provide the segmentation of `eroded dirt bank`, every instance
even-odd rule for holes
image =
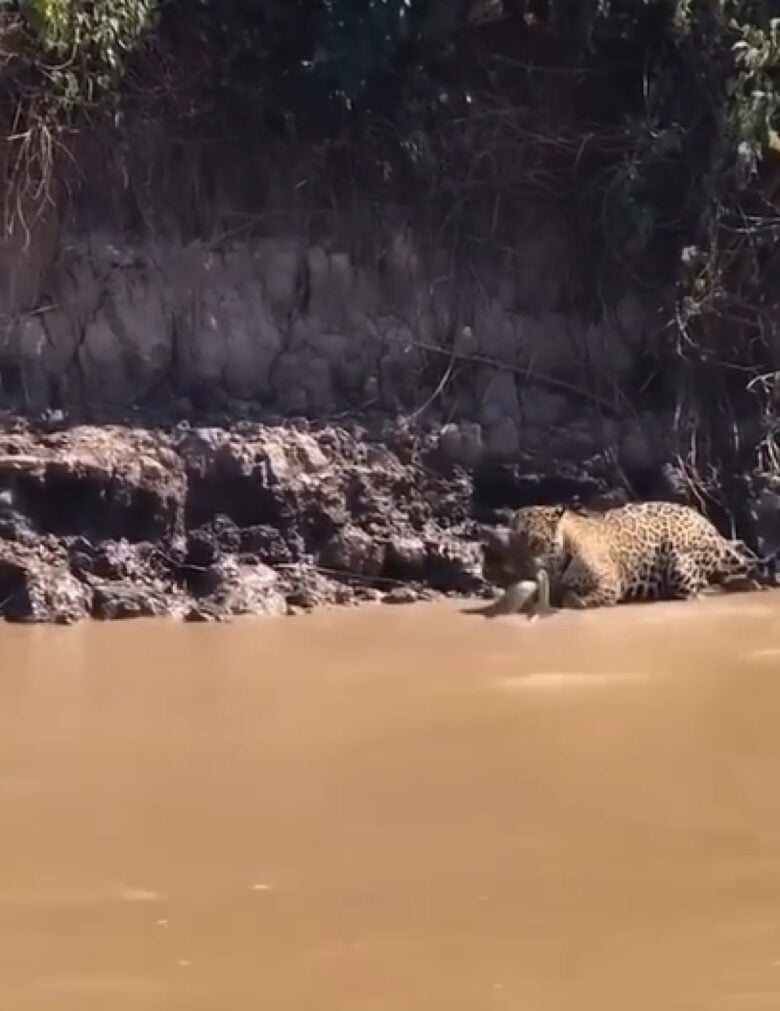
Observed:
[[[252,613],[285,613],[328,603],[346,604],[363,600],[405,602],[446,594],[491,594],[482,579],[480,538],[483,527],[506,519],[509,509],[532,502],[616,503],[629,497],[612,479],[607,461],[598,456],[578,464],[551,463],[544,469],[530,457],[514,465],[468,465],[470,426],[417,430],[385,420],[316,425],[301,421],[270,425],[244,421],[228,429],[183,423],[165,428],[78,425],[71,427],[54,417],[39,425],[8,416],[0,433],[0,613],[10,620],[68,622],[89,616],[104,619],[170,614],[198,621]],[[685,499],[671,469],[661,469],[651,495]]]

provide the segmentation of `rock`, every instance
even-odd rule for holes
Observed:
[[[322,452],[315,439],[306,434],[297,433],[292,445],[291,450],[296,462],[305,474],[315,474],[320,473],[329,466],[328,457]]]
[[[319,556],[319,561],[322,566],[342,572],[370,576],[380,575],[384,565],[385,545],[376,542],[370,535],[355,527],[348,527],[334,535],[323,547]]]
[[[207,529],[198,529],[187,536],[185,565],[196,570],[203,570],[213,565],[219,559],[221,552],[219,544],[213,533]]]
[[[30,553],[26,558],[14,558],[5,553],[0,560],[0,612],[10,621],[34,622],[68,624],[86,617],[89,610],[89,590],[66,569],[64,557],[61,565],[53,564],[37,554]]]
[[[299,610],[308,611],[312,610],[324,602],[324,599],[315,592],[313,588],[301,586],[287,595],[286,600],[289,609],[294,613]]]
[[[36,536],[22,510],[22,505],[19,495],[14,493],[10,488],[5,488],[0,494],[0,540],[8,540],[22,542],[28,542]],[[12,461],[17,458],[11,457]]]
[[[235,559],[225,558],[211,568],[210,575],[215,584],[208,601],[199,603],[201,607],[211,607],[216,614],[234,616],[248,614],[283,614],[286,610],[286,602],[279,583],[279,578],[273,570],[263,564],[252,567],[242,565]]]
[[[23,517],[8,514],[4,515],[0,515],[0,540],[15,541],[24,543],[28,543],[35,538],[35,534],[30,529]]]
[[[200,602],[192,605],[186,610],[183,616],[184,621],[190,623],[203,623],[223,620],[222,616],[216,608]]]
[[[94,534],[100,538],[118,539],[125,538],[132,542],[171,536],[181,525],[184,500],[184,472],[180,461],[167,453],[167,439],[142,430],[82,425],[62,431],[37,434],[34,439],[27,433],[6,437],[4,451],[0,456],[0,485],[6,484],[18,490],[19,502],[32,529],[61,536]]]
[[[93,574],[93,557],[83,552],[72,552],[70,555],[70,567],[73,574],[82,579]]]
[[[293,569],[287,571],[281,582],[289,608],[294,611],[309,611],[316,607],[332,602],[339,584],[334,584],[334,580],[305,564],[301,564]]]
[[[108,541],[93,553],[90,570],[95,575],[100,578],[110,580],[119,580],[130,576],[136,565],[136,559],[130,546],[126,541],[114,542]]]
[[[354,588],[346,584],[342,584],[335,587],[332,595],[333,603],[342,606],[354,605],[362,594]]]
[[[46,409],[37,420],[40,427],[43,431],[49,432],[62,431],[66,426],[67,420],[63,411],[59,409]]]
[[[83,536],[77,536],[65,540],[66,546],[70,554],[81,554],[91,557],[95,554],[95,547],[89,539]]]
[[[102,584],[94,588],[92,602],[92,614],[96,619],[103,620],[132,619],[136,618],[162,616],[169,613],[169,606],[164,594],[152,592],[147,588],[127,583],[119,582]]]
[[[389,604],[409,604],[417,602],[420,598],[419,591],[408,586],[394,588],[383,595],[382,602]]]
[[[218,546],[220,551],[227,553],[240,551],[241,545],[241,531],[234,521],[229,517],[222,514],[217,514],[211,523],[204,527],[204,531],[210,535]]]
[[[329,538],[349,522],[350,516],[346,504],[346,498],[342,489],[318,488],[313,495],[311,489],[302,489],[298,502],[300,514],[299,524],[306,541],[316,547]]]
[[[386,552],[384,574],[390,578],[414,580],[419,580],[423,578],[427,557],[426,545],[420,537],[397,535],[391,539]]]
[[[271,566],[289,564],[300,559],[305,547],[301,539],[294,537],[292,547],[278,529],[269,525],[254,525],[240,531],[240,548],[242,552],[251,553],[262,562]]]
[[[477,592],[483,583],[481,572],[482,564],[482,554],[480,545],[473,543],[445,542],[443,543],[429,543],[426,547],[425,581],[435,589],[444,592],[453,592],[470,593]]]

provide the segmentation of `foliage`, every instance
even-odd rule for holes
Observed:
[[[124,63],[146,29],[150,27],[157,9],[157,0],[20,0],[19,11],[34,48],[34,58],[52,96],[68,107],[91,104],[120,83]]]

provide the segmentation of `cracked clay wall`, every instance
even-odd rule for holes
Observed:
[[[652,453],[646,423],[620,398],[654,323],[653,308],[628,291],[596,322],[587,322],[565,306],[574,253],[566,220],[530,203],[510,235],[458,241],[429,219],[422,225],[414,207],[349,192],[314,205],[302,197],[304,174],[288,164],[193,197],[193,172],[167,169],[155,195],[129,216],[127,170],[104,164],[99,202],[83,184],[77,201],[51,201],[42,212],[15,219],[0,246],[0,406],[36,412],[49,407],[115,411],[163,406],[183,414],[209,405],[239,417],[249,411],[326,418],[354,411],[423,415],[437,422],[464,425],[464,450],[510,459],[521,449],[551,448],[565,436],[569,454],[582,455],[610,443],[639,465]],[[252,176],[251,166],[239,165],[240,174]]]

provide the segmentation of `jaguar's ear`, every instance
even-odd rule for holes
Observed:
[[[567,507],[563,505],[555,505],[553,508],[553,513],[556,521],[560,522],[564,515],[567,510]]]

